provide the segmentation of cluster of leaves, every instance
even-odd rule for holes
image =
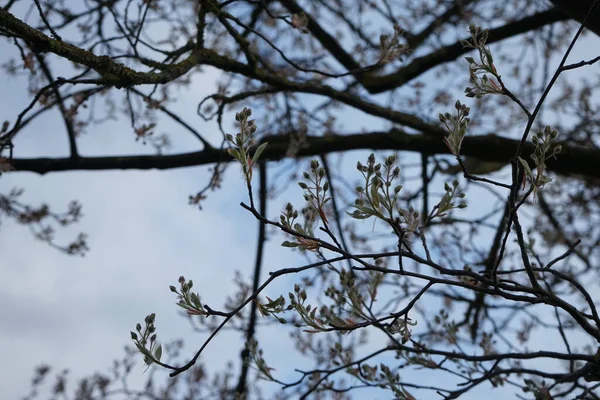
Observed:
[[[392,227],[397,228],[398,222],[402,222],[403,233],[415,233],[422,224],[418,212],[411,207],[403,208],[398,205],[399,195],[402,189],[402,185],[394,185],[394,180],[400,175],[400,168],[396,166],[396,156],[390,156],[385,159],[382,171],[382,164],[376,162],[375,156],[371,154],[367,161],[367,165],[358,162],[357,168],[362,174],[365,184],[355,188],[358,197],[352,205],[355,210],[348,215],[357,219],[367,219],[371,217],[375,217],[389,223]],[[458,181],[454,180],[451,187],[448,183],[444,184],[445,193],[439,203],[434,207],[425,224],[429,223],[433,218],[446,216],[449,211],[456,208],[465,208],[467,204],[463,201],[457,204],[453,201],[457,198],[464,198],[465,194],[458,189]],[[457,102],[458,115],[457,124],[464,123],[466,127],[467,122],[458,121],[462,112],[468,114],[468,108]]]
[[[470,121],[469,115],[470,109],[469,107],[457,100],[455,104],[456,115],[452,115],[448,112],[439,114],[439,119],[442,124],[449,134],[444,139],[444,140],[449,149],[454,156],[458,158],[460,157],[462,143],[466,135],[468,125]]]
[[[252,114],[251,108],[245,108],[235,115],[235,120],[240,124],[240,131],[234,136],[230,134],[226,134],[226,139],[233,147],[228,149],[229,154],[241,163],[243,173],[249,185],[252,180],[252,170],[268,143],[266,142],[258,146],[252,156],[250,156],[250,149],[254,147],[255,143],[253,135],[257,128],[255,120],[249,118]]]
[[[399,42],[404,32],[396,23],[393,27],[394,31],[392,35],[386,34],[380,35],[379,47],[380,55],[379,63],[386,64],[398,60],[402,61],[402,56],[410,52],[409,46]]]
[[[399,372],[394,373],[388,365],[381,363],[378,365],[371,365],[367,363],[363,363],[359,367],[349,368],[348,373],[358,379],[373,383],[379,387],[389,389],[394,395],[394,399],[399,400],[416,400],[416,398],[404,387],[402,385]]]
[[[266,362],[263,356],[263,350],[259,347],[258,343],[255,339],[251,339],[251,340],[247,342],[247,348],[249,351],[253,364],[266,380],[267,379],[271,381],[276,381],[275,377],[272,374],[273,368],[269,367]]]
[[[501,78],[496,69],[491,51],[486,45],[489,33],[487,29],[484,30],[475,24],[469,25],[469,31],[471,35],[471,40],[461,42],[464,47],[478,50],[479,60],[477,61],[472,57],[464,57],[469,64],[470,83],[472,85],[464,90],[467,97],[471,97],[480,98],[487,94],[504,94],[501,82]],[[489,78],[488,74],[492,75]]]
[[[171,292],[177,294],[178,300],[177,305],[184,309],[188,315],[199,315],[204,316],[208,314],[197,293],[191,292],[193,285],[193,281],[191,280],[186,281],[185,277],[181,276],[178,280],[180,287],[179,291],[176,287],[172,285],[170,287]]]
[[[295,209],[291,203],[287,203],[286,207],[280,216],[280,224],[291,233],[294,241],[286,240],[282,242],[282,246],[286,247],[297,248],[301,251],[314,251],[319,249],[320,245],[319,241],[314,238],[314,228],[317,215],[311,207],[306,207],[301,210],[303,215],[303,224],[296,222],[299,215],[298,211]]]
[[[393,335],[399,334],[401,339],[401,343],[404,344],[411,338],[412,332],[411,327],[417,326],[417,321],[413,321],[406,315],[402,318],[398,317],[394,318],[392,322],[387,325],[386,328],[387,332]]]
[[[534,152],[531,157],[536,168],[536,174],[532,171],[527,161],[520,157],[518,159],[523,168],[528,179],[531,183],[534,195],[548,183],[553,179],[546,174],[546,161],[550,158],[554,158],[562,151],[562,146],[554,143],[558,135],[557,130],[554,130],[547,126],[542,131],[534,133],[531,140],[534,145]]]
[[[525,393],[532,393],[535,397],[536,400],[552,400],[553,398],[547,385],[543,380],[539,381],[531,379],[524,379],[525,387],[521,390]]]
[[[312,160],[310,166],[310,173],[305,171],[303,175],[306,182],[298,182],[299,186],[304,190],[304,198],[307,202],[312,210],[315,211],[324,224],[328,223],[325,211],[325,206],[331,199],[327,193],[329,189],[329,183],[324,180],[326,172],[324,168],[320,166],[318,160]]]
[[[294,241],[285,241],[281,244],[285,247],[297,247],[300,251],[311,250],[317,250],[320,246],[319,242],[314,238],[314,226],[318,217],[326,227],[329,221],[327,217],[326,206],[331,199],[328,193],[329,189],[329,184],[325,179],[326,172],[324,167],[321,166],[317,160],[312,160],[310,164],[310,170],[303,172],[304,181],[298,182],[298,184],[303,190],[303,197],[307,204],[302,210],[304,224],[302,225],[296,221],[299,215],[298,211],[294,209],[292,204],[288,203],[280,216],[280,222],[283,228],[287,230],[294,236]]]
[[[429,222],[434,218],[439,217],[443,217],[447,216],[448,212],[456,208],[462,209],[467,207],[466,201],[461,200],[457,205],[454,200],[458,199],[462,199],[466,196],[464,192],[460,191],[459,186],[459,182],[456,180],[454,180],[451,185],[447,183],[444,183],[444,188],[445,192],[440,201],[433,209],[428,219]]]
[[[136,324],[136,332],[130,331],[131,338],[139,352],[144,356],[144,362],[148,367],[154,363],[159,363],[162,356],[162,345],[158,344],[156,330],[154,323],[157,316],[153,313],[145,317],[144,323],[145,322],[143,329],[140,323]]]
[[[316,332],[328,329],[326,322],[316,315],[320,308],[305,303],[308,297],[306,291],[297,284],[294,287],[294,292],[288,293],[290,304],[286,306],[286,302],[285,297],[281,296],[274,300],[267,297],[268,302],[259,305],[258,308],[263,316],[274,316],[280,323],[285,324],[287,320],[277,315],[288,311],[295,310],[301,320],[295,323],[295,327],[311,327],[305,332]],[[321,314],[324,312],[321,309]]]
[[[358,327],[359,319],[363,322],[368,322],[372,320],[365,310],[365,303],[376,301],[377,288],[382,282],[383,274],[377,274],[375,278],[370,281],[367,288],[356,284],[354,272],[341,269],[339,276],[339,285],[331,285],[325,290],[324,295],[332,300],[333,305],[316,307],[306,303],[308,298],[307,291],[295,283],[293,292],[288,293],[289,302],[288,306],[283,295],[274,300],[267,297],[268,302],[259,304],[258,308],[263,316],[272,315],[281,323],[287,323],[286,319],[282,318],[280,314],[293,310],[299,318],[293,325],[297,327],[303,327],[305,332],[310,333],[326,332],[337,330],[348,333]],[[400,332],[406,342],[410,334],[405,325],[401,328],[402,322],[390,328],[389,332],[394,334]],[[340,317],[345,314],[349,317]]]
[[[371,154],[368,158],[367,165],[363,165],[359,160],[356,167],[358,171],[362,174],[364,181],[364,186],[359,186],[355,188],[358,196],[352,206],[356,209],[349,215],[357,219],[367,219],[373,216],[385,220],[393,221],[397,216],[397,205],[399,193],[402,189],[401,185],[393,185],[395,179],[400,175],[400,169],[396,164],[396,156],[390,156],[385,159],[383,170],[381,164],[376,162],[375,154]]]

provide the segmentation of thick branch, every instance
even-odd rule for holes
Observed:
[[[108,56],[99,56],[87,50],[75,46],[68,43],[51,38],[45,34],[33,28],[0,7],[0,26],[7,30],[15,36],[27,41],[32,50],[37,53],[50,52],[67,59],[72,62],[86,66],[93,69],[101,75],[103,79],[97,83],[122,87],[147,83],[162,84],[167,83],[183,75],[199,63],[198,53],[191,53],[189,57],[179,63],[167,67],[161,73],[147,72],[138,72],[120,63],[114,61]]]
[[[595,0],[579,0],[575,1],[565,0],[550,0],[556,7],[572,18],[580,22],[584,20],[594,1]],[[591,15],[586,23],[586,28],[600,36],[600,11],[597,10],[594,14]]]
[[[74,170],[141,169],[168,169],[204,165],[232,159],[225,151],[211,150],[166,155],[115,156],[101,157],[83,157],[79,159],[59,158],[13,159],[12,164],[17,171],[30,171],[43,174],[50,172]],[[388,132],[375,132],[364,134],[339,135],[324,137],[309,136],[307,139],[308,147],[299,151],[298,156],[310,156],[352,150],[402,150],[431,154],[451,154],[441,139],[422,135],[411,135],[395,129]],[[582,175],[600,179],[600,150],[593,150],[562,143],[563,149],[556,159],[549,159],[547,163],[548,169],[563,175]],[[464,138],[462,154],[487,161],[508,162],[513,157],[519,141],[491,135]],[[261,158],[265,160],[278,160],[284,158],[288,148],[288,135],[276,135],[262,138],[269,143]],[[533,146],[527,142],[522,157],[528,159],[533,150]]]
[[[362,81],[363,85],[370,93],[374,94],[384,92],[399,87],[429,70],[441,64],[455,60],[460,56],[471,51],[469,48],[463,48],[462,40],[436,50],[429,54],[415,59],[407,65],[390,74],[382,76],[366,76]],[[566,14],[556,9],[551,9],[522,19],[505,25],[501,27],[489,30],[489,35],[487,43],[492,43],[516,36],[568,18]]]

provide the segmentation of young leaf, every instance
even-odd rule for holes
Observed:
[[[159,361],[160,361],[162,354],[162,345],[159,345],[155,351],[154,356],[155,359]]]
[[[269,142],[264,142],[266,143],[261,144],[256,150],[252,158],[252,164],[254,164],[256,163],[266,147],[268,143]]]

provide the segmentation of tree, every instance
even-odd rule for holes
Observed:
[[[0,11],[0,33],[14,45],[16,56],[3,65],[8,74],[27,76],[32,102],[3,125],[0,140],[2,170],[7,173],[119,169],[162,169],[207,165],[213,177],[188,200],[197,207],[221,185],[226,168],[241,166],[247,196],[240,205],[259,223],[252,283],[240,281],[231,301],[219,308],[201,295],[204,287],[183,276],[170,288],[205,342],[194,354],[179,355],[180,343],[160,345],[153,313],[130,333],[137,350],[130,353],[113,377],[97,375],[81,383],[75,398],[97,398],[105,393],[136,398],[260,398],[260,390],[276,391],[274,398],[350,398],[354,395],[399,398],[459,398],[482,386],[528,399],[598,399],[600,322],[594,293],[598,288],[598,128],[597,75],[592,74],[600,55],[587,53],[585,60],[569,58],[577,42],[596,52],[600,25],[599,0],[569,2],[468,0],[419,2],[401,1],[198,0],[91,1],[80,4],[35,0],[29,9],[9,0]],[[55,241],[53,227],[79,222],[82,208],[75,202],[63,213],[23,204],[18,190],[0,195],[1,214],[31,227],[36,237],[71,255],[87,252],[87,237],[82,234],[66,246]],[[95,113],[129,120],[132,137],[156,150],[150,155],[86,157],[80,154],[78,141],[86,127],[106,121]],[[61,114],[70,147],[68,157],[19,158],[19,139],[36,117],[50,111]],[[171,107],[178,92],[210,67],[220,71],[218,91],[198,102],[198,114],[222,133],[220,142],[210,141]],[[293,345],[312,363],[310,368],[275,372],[262,353],[261,331],[265,328],[291,333]],[[202,364],[202,350],[225,327],[239,331],[243,340],[240,362],[221,374]],[[153,373],[164,367],[173,378],[159,388],[150,383],[140,392],[115,386],[132,368],[132,357],[142,357]],[[194,136],[203,149],[168,155],[169,137],[154,132],[166,117]],[[267,235],[298,254],[303,266],[276,266],[267,274],[262,263]],[[298,180],[306,204],[271,193],[283,180]],[[266,297],[263,289],[290,275],[296,283],[278,297]],[[50,369],[37,369],[32,396]],[[238,133],[226,133],[233,109]],[[65,376],[59,375],[55,392],[65,392]],[[541,334],[555,339],[541,345],[533,338]],[[284,158],[295,161],[292,169],[278,162]],[[353,150],[372,150],[377,154],[347,153]],[[254,373],[271,383],[257,383]]]

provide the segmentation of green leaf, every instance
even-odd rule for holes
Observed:
[[[374,207],[378,207],[379,205],[378,190],[377,186],[372,184],[370,188],[370,196]]]
[[[347,214],[353,218],[358,219],[367,219],[371,217],[373,215],[367,215],[357,210],[353,211],[355,212],[349,213],[351,212],[346,212]]]
[[[518,157],[518,160],[521,164],[525,170],[528,176],[528,177],[533,178],[533,173],[528,164],[527,161],[520,157]]]
[[[238,150],[234,148],[231,148],[227,150],[230,155],[237,160],[241,162],[242,162],[240,154]]]
[[[306,231],[304,229],[300,224],[296,223],[293,228],[294,228],[295,231],[303,235],[307,235]]]
[[[298,243],[287,241],[283,241],[285,242],[282,242],[281,246],[286,247],[298,247]]]
[[[240,134],[237,134],[236,137],[236,141],[235,139],[236,145],[237,147],[242,148],[244,144],[244,142]]]
[[[155,351],[154,356],[155,359],[160,361],[162,354],[162,345],[159,345]]]
[[[382,204],[385,207],[387,207],[389,202],[388,203],[388,198],[382,193],[378,193],[378,203]]]
[[[367,206],[361,206],[351,205],[354,207],[360,211],[360,212],[371,215],[375,215],[375,210]]]
[[[190,297],[191,297],[192,302],[196,308],[201,308],[201,305],[200,300],[197,295],[198,294],[192,293]]]
[[[266,143],[261,144],[256,150],[252,158],[252,163],[254,164],[256,163],[266,147],[268,143],[269,142],[264,142]]]

